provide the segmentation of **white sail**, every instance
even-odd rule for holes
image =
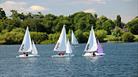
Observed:
[[[32,41],[32,55],[38,55],[38,52],[36,47],[34,43],[34,41]]]
[[[32,50],[32,45],[30,35],[28,28],[29,27],[27,27],[24,37],[23,41],[19,49],[19,52],[31,52]]]
[[[71,43],[74,44],[78,44],[78,42],[72,30],[71,41]]]
[[[54,51],[63,51],[61,52],[66,51],[66,33],[65,24],[62,29],[62,31],[56,45],[55,46]]]
[[[66,46],[66,52],[67,54],[71,54],[72,53],[72,49],[69,41],[68,39]]]
[[[92,26],[90,33],[89,38],[84,51],[87,52],[91,52],[96,51],[98,47],[97,44],[95,34]]]

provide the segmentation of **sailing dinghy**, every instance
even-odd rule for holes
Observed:
[[[89,36],[89,38],[84,51],[85,51],[85,54],[82,56],[93,56],[94,52],[96,56],[97,55],[103,55],[103,54],[103,51],[102,51],[101,50],[101,45],[99,45],[100,43],[97,44],[97,43],[96,39],[95,34],[92,26]],[[98,52],[102,52],[101,54]]]
[[[72,50],[68,39],[68,42],[66,39],[66,33],[65,24],[62,29],[62,31],[58,40],[55,46],[54,51],[58,53],[58,55],[54,55],[51,57],[62,57],[73,56],[71,55],[72,51]]]
[[[78,41],[75,36],[73,31],[72,30],[71,37],[71,44],[75,45],[78,44]]]
[[[20,47],[18,53],[19,51],[20,55],[16,57],[28,57],[39,56],[38,53],[37,49],[34,43],[35,42],[31,42],[30,34],[28,28],[29,27],[27,27],[24,37],[23,41]]]

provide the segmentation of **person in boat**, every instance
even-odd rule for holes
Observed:
[[[93,55],[94,58],[96,55],[95,53],[97,52],[95,50],[92,55]]]
[[[26,56],[28,56],[28,53],[26,53]]]
[[[61,53],[58,53],[58,55],[62,56],[66,53],[63,52],[59,52]]]
[[[28,53],[27,52],[23,52],[23,53],[24,56],[28,56]]]
[[[26,55],[26,53],[24,52],[21,54]]]

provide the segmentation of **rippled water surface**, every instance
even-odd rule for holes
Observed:
[[[74,57],[66,58],[52,58],[51,56],[55,54],[53,51],[54,45],[55,44],[45,45],[36,45],[38,49],[40,57],[30,58],[16,58],[16,57],[18,54],[19,45],[0,45],[0,77],[138,77],[138,43],[102,43],[103,47],[106,54],[105,56],[92,58],[84,57],[82,56],[85,45],[86,44],[81,44],[72,47],[73,49],[73,54],[75,55]]]

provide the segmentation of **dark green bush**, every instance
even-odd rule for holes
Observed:
[[[127,42],[133,42],[135,37],[134,36],[132,33],[128,32],[127,32],[123,34],[122,37],[122,41]]]
[[[119,37],[111,36],[106,39],[109,41],[120,41],[121,39],[121,37]]]
[[[97,39],[102,42],[106,40],[103,39],[106,38],[107,32],[108,31],[102,30],[98,30],[95,32],[96,36]]]

